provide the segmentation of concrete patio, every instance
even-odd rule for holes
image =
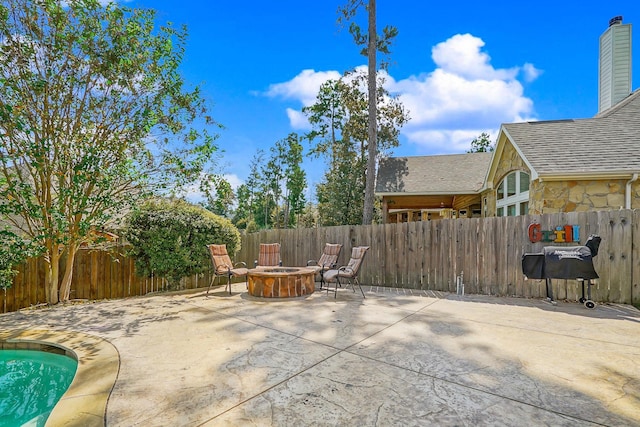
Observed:
[[[244,283],[234,284],[232,297],[219,288],[206,297],[204,291],[71,305],[0,315],[0,339],[35,330],[78,332],[105,340],[117,350],[119,370],[105,409],[107,426],[450,426],[500,425],[513,426],[640,425],[640,310],[625,305],[599,305],[592,311],[577,303],[550,304],[540,300],[440,294],[420,291],[364,287],[366,299],[348,289],[339,289],[337,299],[319,290],[305,298],[267,300],[248,297]]]

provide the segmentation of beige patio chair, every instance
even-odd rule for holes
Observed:
[[[308,260],[306,268],[310,269],[320,276],[320,289],[322,289],[324,282],[324,273],[328,270],[336,268],[338,259],[342,246],[341,244],[336,244],[326,243],[321,256],[319,260]]]
[[[226,245],[211,244],[207,245],[214,269],[214,274],[206,294],[208,295],[210,289],[217,277],[227,277],[227,285],[230,295],[231,293],[231,281],[232,277],[245,276],[245,281],[249,270],[246,267],[246,263],[242,262],[239,262],[234,265],[231,260],[227,252]]]
[[[333,269],[329,270],[324,273],[324,281],[328,283],[331,282],[335,282],[336,284],[334,292],[334,298],[337,298],[337,290],[338,286],[341,286],[341,279],[346,279],[352,287],[355,293],[355,284],[359,287],[364,299],[365,296],[358,279],[358,274],[363,260],[366,253],[369,248],[368,246],[360,246],[358,247],[353,247],[352,250],[351,257],[348,264],[337,269]],[[329,290],[329,286],[327,284],[327,294]]]
[[[254,267],[265,267],[282,266],[282,261],[280,257],[280,243],[272,243],[270,244],[260,244],[258,259],[254,261]]]

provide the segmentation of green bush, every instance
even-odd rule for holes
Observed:
[[[134,258],[138,274],[146,276],[156,275],[167,279],[172,290],[178,286],[182,278],[205,272],[211,268],[211,262],[206,248],[206,244],[226,244],[228,253],[232,256],[240,249],[240,234],[236,227],[228,220],[212,213],[202,207],[193,205],[181,200],[163,200],[146,203],[127,217],[124,235],[131,246],[128,254]]]

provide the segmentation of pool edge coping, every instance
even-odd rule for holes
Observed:
[[[106,411],[108,401],[118,376],[120,364],[119,353],[113,344],[97,336],[75,331],[32,330],[26,329],[12,329],[0,332],[0,341],[13,342],[33,342],[61,347],[74,353],[78,363],[77,371],[71,384],[55,406],[47,420],[46,425],[56,426],[60,425],[71,426],[104,427],[106,423]]]

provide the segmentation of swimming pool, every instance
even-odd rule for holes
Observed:
[[[28,426],[43,426],[53,408],[69,387],[77,370],[77,361],[64,350],[57,347],[45,345],[40,345],[35,349],[0,349],[0,427]]]

